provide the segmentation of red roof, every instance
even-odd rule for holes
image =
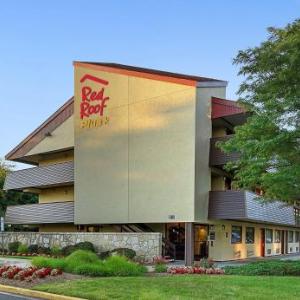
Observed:
[[[139,67],[114,63],[94,62],[83,62],[75,61],[74,64],[76,66],[82,66],[86,67],[93,68],[114,73],[126,74],[132,76],[142,77],[146,78],[172,82],[189,85],[195,86],[199,82],[207,82],[224,83],[224,81],[216,79],[198,76],[176,73],[165,71],[153,69]]]
[[[240,107],[236,101],[228,100],[220,98],[212,97],[212,110],[211,115],[212,119],[214,119],[231,115],[245,113],[245,110],[241,107]]]

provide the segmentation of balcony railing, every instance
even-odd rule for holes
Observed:
[[[211,191],[209,199],[209,218],[212,219],[237,220],[241,220],[253,222],[263,222],[272,224],[276,224],[294,226],[298,226],[295,219],[294,207],[279,201],[269,202],[262,202],[257,195],[251,192],[234,190],[228,190],[226,191]]]
[[[230,139],[233,135],[226,135],[228,136],[211,138],[210,145],[210,166],[222,166],[226,164],[228,162],[237,160],[240,156],[240,154],[236,152],[230,153],[225,153],[215,145],[218,142],[224,142]]]
[[[10,224],[20,224],[24,225],[37,224],[46,224],[69,223],[74,223],[74,202],[54,202],[52,203],[48,203],[30,204],[24,205],[8,206],[5,216],[5,223]]]
[[[68,162],[60,163],[44,166],[31,168],[10,172],[6,177],[4,187],[5,190],[22,190],[28,188],[44,188],[72,184],[74,181],[74,164],[72,160]]]

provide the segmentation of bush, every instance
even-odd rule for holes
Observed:
[[[300,261],[294,261],[288,260],[284,261],[278,260],[273,260],[270,261],[255,262],[240,266],[229,266],[225,267],[225,274],[255,276],[259,275],[274,276],[300,276]]]
[[[40,268],[47,267],[45,268],[59,269],[64,270],[66,266],[66,263],[64,259],[57,259],[42,257],[34,257],[32,261],[32,264],[37,267]]]
[[[28,249],[27,245],[23,244],[20,244],[18,248],[18,251],[17,252],[21,254],[27,254],[28,253]]]
[[[22,244],[18,241],[14,241],[16,242],[12,242],[8,244],[9,253],[10,252],[12,252],[17,253],[18,251],[18,247]]]
[[[82,242],[75,244],[76,251],[77,250],[88,250],[86,251],[96,252],[93,244],[90,242],[84,241],[86,242]]]
[[[107,259],[104,263],[105,268],[106,270],[107,276],[135,276],[140,275],[146,272],[146,270],[145,266],[141,265],[128,261],[125,257],[119,256],[112,256]]]
[[[95,253],[88,251],[81,250],[77,250],[66,258],[57,259],[41,257],[37,257],[32,260],[33,265],[38,267],[42,267],[59,268],[67,272],[84,275],[93,276],[135,276],[143,274],[146,270],[145,267],[129,261],[125,257],[113,256],[102,262]]]
[[[111,251],[110,251],[112,256],[113,255],[123,256],[127,258],[132,260],[136,255],[136,252],[134,250],[127,248],[117,248],[115,249]]]
[[[98,257],[102,260],[106,259],[110,256],[111,252],[109,251],[103,251],[105,252],[100,252],[102,253],[98,254]]]
[[[38,251],[38,245],[36,244],[32,244],[28,246],[28,253],[33,254],[33,253],[37,253]]]
[[[45,254],[49,255],[51,252],[49,247],[47,247],[39,246],[38,249],[37,253],[40,254]]]
[[[155,272],[159,273],[163,273],[167,272],[168,267],[167,266],[167,265],[163,263],[159,263],[155,265]]]
[[[90,242],[81,242],[74,245],[69,245],[62,248],[62,253],[64,256],[68,256],[69,255],[77,250],[85,250],[93,252],[95,252],[95,250],[94,245]]]
[[[51,255],[56,256],[57,256],[61,255],[62,251],[59,247],[55,246],[54,246],[50,249]]]
[[[69,245],[62,248],[62,254],[65,256],[67,256],[74,252],[76,249],[74,245]]]
[[[202,258],[201,260],[200,258],[199,266],[203,268],[212,268],[214,265],[214,263],[212,259],[208,258]]]

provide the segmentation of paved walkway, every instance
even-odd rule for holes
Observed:
[[[274,260],[300,260],[300,254],[298,253],[299,254],[294,254],[282,255],[267,257],[257,257],[253,258],[243,259],[232,261],[219,261],[215,262],[215,266],[219,268],[223,268],[226,266],[238,266],[246,264],[253,262],[261,261]],[[167,265],[170,267],[175,266],[184,266],[184,261],[180,260],[176,260],[178,261],[171,262]]]

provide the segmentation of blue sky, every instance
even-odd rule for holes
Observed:
[[[114,1],[94,0],[84,1],[54,1],[18,1],[10,0],[1,3],[0,14],[0,100],[1,106],[0,129],[0,157],[2,157],[68,99],[73,93],[73,60],[98,61],[114,62],[217,78],[229,81],[227,98],[234,99],[240,80],[237,76],[237,67],[232,65],[232,60],[238,50],[257,45],[267,37],[266,26],[283,26],[300,16],[300,0],[258,0],[244,1],[224,0],[206,1],[202,0],[170,1]]]

